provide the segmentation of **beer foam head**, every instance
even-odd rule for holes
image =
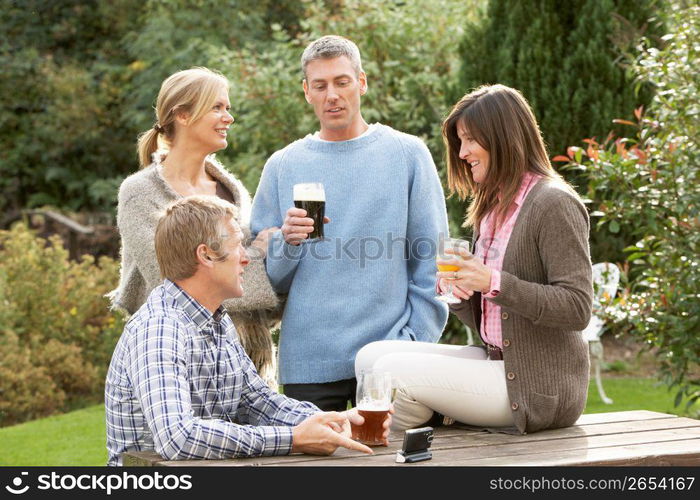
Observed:
[[[293,188],[293,199],[296,201],[325,201],[325,192],[322,184],[318,183],[307,183],[305,184],[295,184]]]
[[[388,411],[390,406],[389,402],[379,401],[371,401],[366,400],[359,402],[357,406],[357,410],[370,411]]]

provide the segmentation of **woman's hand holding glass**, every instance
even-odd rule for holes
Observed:
[[[459,247],[452,248],[445,248],[445,254],[453,255],[447,259],[437,259],[438,266],[447,265],[455,266],[458,270],[445,272],[438,272],[436,276],[440,280],[438,284],[440,289],[445,289],[445,285],[452,286],[453,294],[457,297],[464,300],[469,300],[475,291],[479,291],[487,294],[490,290],[492,270],[478,259],[465,247]]]

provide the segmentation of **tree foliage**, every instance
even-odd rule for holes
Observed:
[[[654,15],[657,0],[632,1],[626,0],[574,0],[566,3],[553,0],[526,0],[515,2],[504,0],[489,0],[487,10],[479,20],[469,24],[460,47],[463,62],[457,95],[485,83],[502,83],[521,90],[534,109],[550,151],[555,154],[565,151],[566,146],[577,143],[582,137],[605,137],[611,128],[612,119],[623,115],[640,103],[646,103],[651,95],[646,91],[637,96],[622,63],[642,32],[656,33],[659,28],[651,19]]]
[[[110,202],[120,175],[127,171],[133,153],[123,145],[133,143],[133,131],[123,125],[121,110],[131,74],[126,56],[120,49],[119,40],[131,27],[131,14],[139,11],[140,1],[127,0],[117,3],[62,0],[51,2],[2,0],[0,27],[7,35],[0,44],[0,63],[3,67],[3,77],[0,81],[0,147],[3,151],[0,168],[0,209],[7,212],[30,206],[50,204],[71,209],[103,207]]]
[[[629,238],[627,252],[628,287],[615,304],[621,313],[622,327],[643,340],[648,347],[655,347],[664,382],[677,389],[676,405],[685,400],[689,408],[700,399],[700,265],[700,104],[697,96],[700,89],[700,74],[694,66],[700,55],[700,8],[697,4],[676,1],[669,18],[670,34],[663,37],[667,44],[660,50],[648,39],[642,44],[635,68],[639,84],[651,83],[657,91],[646,114],[639,107],[635,114],[637,122],[620,121],[637,129],[633,137],[611,137],[601,143],[590,140],[586,149],[570,148],[573,167],[584,170],[589,180],[588,195],[592,200],[600,229],[618,235],[623,227]]]
[[[216,62],[201,55],[243,45],[268,36],[271,23],[283,23],[293,32],[300,10],[300,3],[281,3],[270,0],[148,0],[91,1],[75,0],[0,0],[0,29],[6,35],[0,43],[0,63],[4,70],[0,83],[0,148],[4,151],[0,163],[0,211],[15,213],[22,208],[49,205],[71,210],[113,210],[117,189],[122,179],[137,168],[135,146],[137,134],[153,123],[152,107],[162,80],[179,69]]]

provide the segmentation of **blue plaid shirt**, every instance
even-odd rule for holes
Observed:
[[[174,283],[167,280],[151,292],[146,303],[130,318],[115,349],[106,379],[105,395],[108,465],[120,465],[122,451],[154,450],[167,459],[216,459],[234,457],[289,454],[292,443],[292,427],[320,410],[311,403],[297,401],[274,392],[262,381],[238,340],[233,323],[222,307],[212,314]]]

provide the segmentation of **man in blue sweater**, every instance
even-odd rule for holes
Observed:
[[[282,228],[270,239],[266,265],[271,282],[279,293],[288,294],[280,334],[280,380],[288,397],[312,402],[325,411],[345,410],[349,401],[354,405],[356,382],[353,362],[358,349],[376,340],[438,341],[449,314],[445,305],[435,300],[435,253],[439,237],[448,233],[444,194],[430,152],[420,139],[378,123],[368,125],[361,115],[361,98],[368,90],[367,77],[362,70],[359,50],[353,42],[339,36],[325,36],[311,43],[302,54],[303,91],[320,123],[320,132],[298,140],[272,155],[266,164],[252,206],[251,227],[253,234],[273,225]],[[325,238],[309,240],[308,235],[313,229],[313,221],[303,209],[293,208],[293,185],[318,181],[325,186],[326,214]]]

